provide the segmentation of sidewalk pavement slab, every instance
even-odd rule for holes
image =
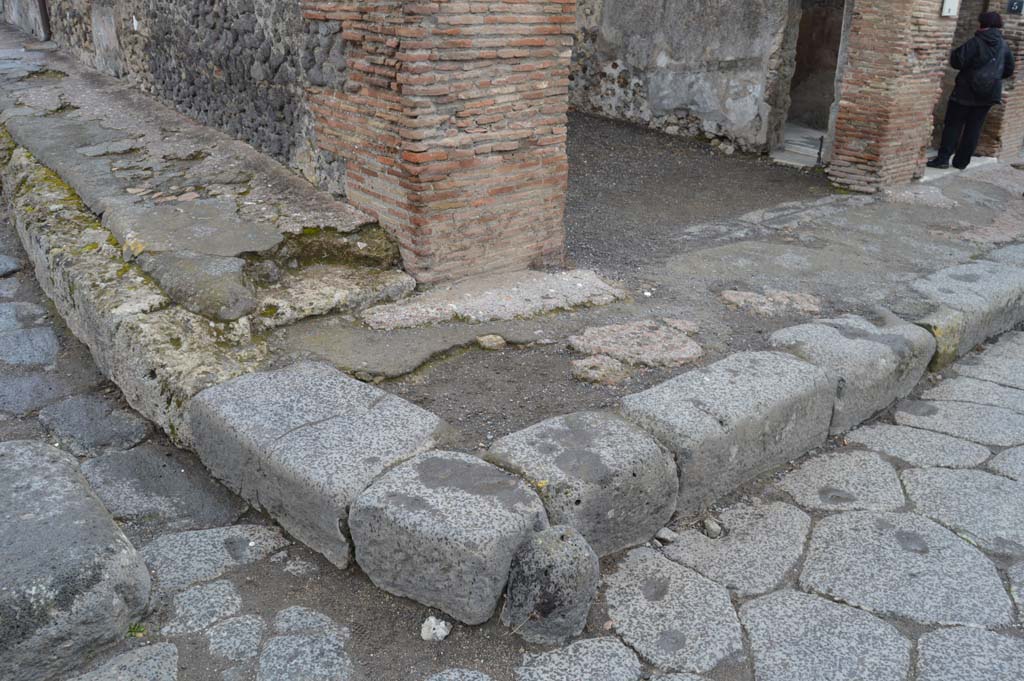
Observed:
[[[69,454],[38,441],[14,441],[0,444],[0,546],[4,546],[4,558],[0,565],[0,678],[53,678],[85,662],[97,648],[122,640],[129,627],[146,612],[150,594],[150,577],[145,564],[80,474],[76,460]]]
[[[849,446],[860,446],[901,460],[910,465],[924,467],[970,468],[981,464],[991,457],[991,452],[988,448],[976,443],[927,430],[881,423],[877,423],[856,429],[846,436],[845,441]]]
[[[936,349],[935,337],[920,327],[888,316],[880,326],[860,316],[847,316],[778,330],[770,338],[771,347],[789,352],[823,369],[838,387],[831,425],[832,434],[845,432],[865,421],[897,400],[907,396],[924,375]]]
[[[958,402],[934,401],[905,401],[898,404],[895,418],[896,424],[931,430],[989,446],[1010,447],[1024,445],[1024,414],[998,407]]]
[[[873,452],[853,451],[840,451],[807,461],[794,471],[787,473],[777,487],[790,494],[799,505],[807,509],[826,511],[871,510],[878,511],[893,511],[901,509],[906,503],[900,481],[893,466]]]
[[[902,472],[901,476],[909,498],[918,513],[932,519],[953,530],[976,546],[996,555],[1024,559],[1024,485],[1001,476],[977,470],[913,469]]]
[[[466,454],[436,451],[417,456],[385,473],[354,501],[348,520],[358,565],[379,588],[441,610],[466,624],[476,625],[488,621],[497,606],[505,586],[515,551],[535,532],[545,529],[549,524],[541,500],[522,480],[478,458]]]
[[[966,627],[958,627],[936,631],[922,636],[919,642],[917,681],[1016,681],[1024,677],[1024,641],[997,633]]]
[[[249,374],[208,389],[193,398],[188,410],[197,454],[212,473],[236,494],[270,513],[289,532],[342,568],[348,565],[351,551],[345,533],[349,506],[366,487],[389,468],[432,447],[442,423],[436,416],[406,401],[351,378],[327,364],[304,362],[279,370]]]
[[[586,679],[590,681],[640,681],[642,670],[641,665],[634,652],[612,636],[579,641],[565,648],[541,654],[526,654],[521,666],[515,669],[515,681],[564,681],[570,679]]]
[[[821,369],[788,354],[775,352],[740,352],[706,367],[688,372],[648,390],[622,399],[622,411],[626,417],[652,434],[675,454],[680,476],[679,512],[690,513],[746,482],[824,444],[827,439],[835,395],[835,385]]]
[[[924,625],[1008,626],[1013,623],[1012,605],[994,565],[984,554],[948,530],[930,520],[914,514],[883,513],[856,511],[830,516],[818,522],[814,530],[800,578],[800,587],[882,616],[905,619]]]
[[[758,681],[809,681],[821,679],[836,681],[853,681],[864,679],[883,681],[905,681],[911,666],[911,642],[904,638],[894,626],[864,611],[831,602],[818,596],[791,591],[780,591],[747,603],[740,610],[740,617],[750,638],[755,674]]]
[[[647,541],[670,520],[676,508],[679,480],[674,458],[642,430],[617,416],[596,412],[582,412],[548,420],[502,438],[493,444],[485,457],[488,461],[527,480],[537,490],[552,523],[575,527],[601,557]]]
[[[606,576],[608,613],[616,632],[647,661],[665,671],[708,672],[725,660],[742,654],[743,646],[740,625],[726,589],[688,568],[673,562],[653,549],[640,547],[629,552],[613,574]]]
[[[763,594],[776,588],[801,557],[811,524],[811,517],[794,506],[780,502],[759,505],[739,504],[725,509],[717,518],[727,533],[714,540],[698,529],[690,529],[683,532],[663,549],[665,555],[672,560],[693,569],[743,597]]]

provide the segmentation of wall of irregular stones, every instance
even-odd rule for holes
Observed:
[[[571,102],[576,109],[648,125],[671,133],[712,135],[732,140],[742,149],[762,151],[779,144],[789,102],[790,86],[795,60],[801,0],[704,0],[579,0],[577,7],[577,36],[573,59]]]
[[[292,166],[320,186],[339,194],[343,193],[344,161],[317,147],[306,97],[307,87],[343,88],[346,74],[346,48],[338,22],[305,20],[297,0],[49,0],[53,40],[105,73],[127,78],[139,87],[174,105],[178,110],[202,122],[221,129]]]

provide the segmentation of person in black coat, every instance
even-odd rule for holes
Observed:
[[[1014,57],[1002,34],[1003,20],[997,12],[986,12],[979,16],[980,27],[973,37],[951,53],[950,65],[959,71],[946,111],[943,133],[938,155],[926,164],[933,168],[948,168],[951,156],[953,166],[962,170],[968,166],[980,140],[980,135],[990,108],[1002,102],[1002,80],[1012,76],[1015,68]]]

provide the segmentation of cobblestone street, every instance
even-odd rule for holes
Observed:
[[[84,350],[53,316],[29,272],[18,271],[1,279],[0,388],[4,458],[53,445],[77,458],[83,476],[145,559],[153,581],[152,610],[133,623],[123,643],[86,663],[77,681],[243,681],[367,680],[628,681],[640,678],[781,681],[861,678],[928,681],[1013,681],[1024,677],[1024,641],[1019,624],[1024,587],[1024,333],[1013,332],[945,373],[926,378],[914,399],[904,401],[878,422],[860,428],[781,473],[748,486],[696,525],[667,528],[652,543],[604,559],[601,593],[582,639],[561,649],[526,645],[495,621],[478,628],[458,625],[446,641],[424,642],[418,629],[426,616],[444,614],[376,590],[356,567],[340,572],[214,482],[191,454],[170,447],[101,379]],[[3,266],[11,273],[23,256],[10,233],[5,233]],[[3,536],[6,546],[29,540]],[[20,569],[15,561],[0,572]]]

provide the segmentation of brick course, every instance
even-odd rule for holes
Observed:
[[[562,263],[564,242],[563,217],[568,165],[566,151],[568,74],[575,18],[575,0],[525,0],[442,2],[407,0],[373,0],[361,2],[303,1],[302,8],[307,20],[341,21],[343,37],[349,43],[348,80],[343,90],[312,88],[309,93],[319,145],[349,161],[345,187],[349,201],[374,215],[399,241],[406,269],[421,282],[434,282],[483,273]]]

